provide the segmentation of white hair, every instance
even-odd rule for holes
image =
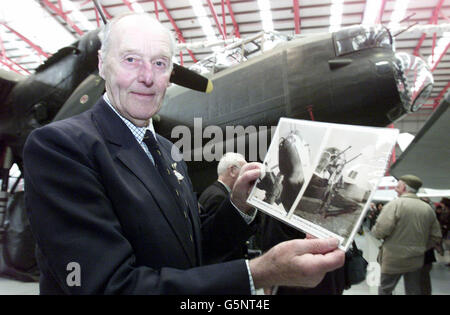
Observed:
[[[246,161],[243,155],[238,153],[231,152],[227,152],[229,153],[224,154],[220,160],[217,167],[217,171],[218,175],[222,174],[226,171],[229,166],[236,166],[240,167],[240,163],[246,163]]]
[[[406,192],[409,193],[415,193],[413,194],[417,193],[418,190],[411,187],[403,181],[402,182],[404,183]]]
[[[100,55],[103,60],[105,60],[110,47],[111,31],[113,26],[120,20],[125,17],[130,16],[143,16],[147,17],[152,21],[160,25],[162,29],[166,31],[168,35],[170,43],[170,47],[171,57],[170,59],[171,69],[173,65],[172,62],[172,58],[175,52],[176,45],[174,36],[172,32],[168,29],[159,21],[154,18],[149,14],[144,12],[143,13],[137,12],[125,12],[113,18],[112,20],[102,27],[101,31],[98,34],[101,42]]]

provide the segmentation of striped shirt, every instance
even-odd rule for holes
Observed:
[[[156,139],[154,128],[152,123],[152,119],[150,119],[149,125],[146,127],[138,127],[134,125],[134,124],[117,112],[117,111],[112,105],[106,93],[103,96],[103,97],[105,101],[110,107],[121,119],[130,130],[137,141],[143,149],[144,151],[152,162],[154,164],[155,164],[154,160],[147,146],[144,142],[143,140],[145,133],[147,129],[150,130],[155,138]]]

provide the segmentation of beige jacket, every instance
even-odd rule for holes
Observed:
[[[422,201],[414,194],[407,193],[396,199],[390,202],[384,206],[372,230],[372,232],[376,238],[384,240],[380,254],[381,273],[392,274],[396,274],[414,271],[422,267],[423,265],[425,251],[439,243],[442,237],[440,227],[433,209],[426,203]]]

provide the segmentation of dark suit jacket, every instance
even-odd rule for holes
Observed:
[[[244,259],[218,265],[202,266],[203,255],[210,257],[222,255],[222,251],[231,250],[236,243],[247,237],[248,226],[239,214],[227,200],[218,211],[201,225],[196,200],[184,161],[177,163],[177,169],[183,176],[180,192],[184,204],[182,209],[169,194],[157,171],[128,128],[102,99],[92,109],[72,118],[56,122],[35,130],[28,138],[24,150],[24,169],[27,207],[32,229],[38,245],[38,260],[41,271],[40,288],[42,294],[76,293],[81,294],[244,294],[250,293],[248,274]],[[80,265],[81,286],[69,286],[67,280],[73,270],[67,267],[72,261]],[[171,154],[172,143],[157,135],[163,153],[172,165]],[[193,228],[193,237],[191,241],[185,215],[189,215]],[[220,223],[233,221],[233,229]]]
[[[214,215],[222,206],[222,202],[229,200],[229,193],[225,186],[218,181],[216,181],[206,188],[199,198],[199,202],[202,207],[201,220],[203,221],[208,220],[209,217]],[[205,259],[205,263],[216,263],[222,261],[228,261],[243,258],[248,258],[248,253],[247,238],[236,244],[234,250],[230,251],[223,251],[223,254],[219,256],[209,257]],[[254,234],[256,231],[258,221],[256,217],[249,233]],[[223,222],[231,229],[234,229],[233,223],[227,220]]]
[[[217,210],[221,204],[229,195],[228,191],[224,185],[218,181],[215,181],[214,183],[207,187],[199,197],[199,203],[202,205],[204,214],[215,212],[216,208]]]

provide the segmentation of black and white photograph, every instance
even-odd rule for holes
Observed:
[[[252,205],[294,227],[319,238],[334,237],[340,240],[340,248],[347,250],[364,216],[365,211],[380,180],[384,175],[399,131],[392,128],[380,128],[345,125],[281,118],[264,162],[264,172],[255,184],[248,201]]]
[[[322,139],[325,135],[326,130],[318,126],[310,125],[306,134],[303,129],[298,127],[294,120],[278,126],[271,143],[264,162],[263,174],[255,187],[253,193],[256,199],[260,199],[278,212],[281,216],[288,215],[297,197],[303,188],[309,181],[314,171],[313,164],[313,160],[317,158],[320,148],[320,142],[316,139]]]

